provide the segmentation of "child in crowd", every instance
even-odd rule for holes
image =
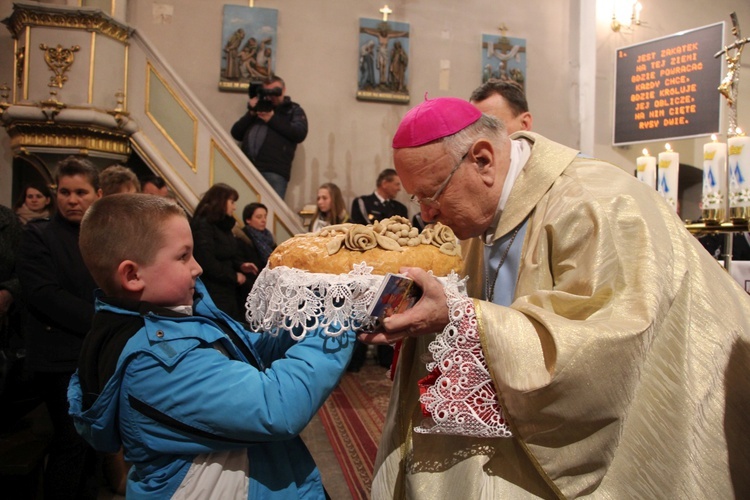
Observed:
[[[318,231],[326,226],[340,224],[347,222],[349,218],[340,188],[335,183],[325,183],[319,187],[316,200],[317,209],[309,226],[308,230],[312,232]]]
[[[163,498],[320,498],[326,497],[318,469],[299,435],[337,384],[349,360],[354,339],[352,330],[333,338],[317,332],[296,343],[287,335],[274,336],[251,333],[216,307],[198,278],[202,270],[194,258],[191,231],[183,210],[170,199],[147,195],[118,194],[103,198],[91,208],[81,224],[80,247],[85,262],[104,294],[98,297],[92,329],[84,341],[78,372],[73,376],[69,390],[70,412],[80,433],[98,450],[113,452],[123,445],[126,460],[133,464],[128,477],[127,496]]]

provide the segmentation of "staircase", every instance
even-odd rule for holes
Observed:
[[[133,164],[133,154],[154,173],[163,177],[180,203],[191,213],[203,193],[216,182],[224,182],[238,190],[241,205],[258,201],[268,206],[269,227],[278,243],[303,230],[299,216],[288,207],[247,159],[228,132],[222,128],[153,46],[138,31],[115,20],[97,9],[43,4],[15,3],[13,14],[4,22],[13,35],[15,68],[12,88],[0,88],[0,121],[9,134],[14,157],[14,176],[23,177],[25,169],[31,169],[51,183],[54,164],[62,157],[72,154],[85,155],[101,168],[114,163]]]

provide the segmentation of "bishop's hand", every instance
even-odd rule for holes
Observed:
[[[443,285],[436,278],[420,268],[401,268],[400,273],[414,280],[423,290],[422,296],[416,304],[402,313],[389,316],[383,320],[383,330],[375,332],[363,332],[358,335],[358,340],[365,343],[374,344],[392,344],[407,337],[417,337],[423,335],[441,332],[449,322],[449,311]]]

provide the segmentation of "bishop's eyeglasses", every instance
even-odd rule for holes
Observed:
[[[446,179],[441,184],[438,188],[436,193],[432,197],[419,198],[415,195],[410,196],[410,201],[420,206],[423,206],[429,209],[436,210],[440,209],[440,203],[438,199],[446,187],[457,170],[463,163],[469,153],[470,150],[463,155],[459,161],[453,168]]]

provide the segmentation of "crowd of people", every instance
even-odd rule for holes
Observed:
[[[139,179],[131,168],[115,164],[100,171],[84,157],[71,156],[56,164],[53,192],[45,183],[25,185],[14,208],[0,207],[0,332],[2,343],[0,395],[4,407],[3,422],[12,422],[30,408],[26,404],[35,399],[44,402],[52,424],[53,437],[45,460],[43,490],[49,498],[97,498],[99,467],[113,492],[125,494],[130,463],[124,450],[113,449],[100,454],[81,438],[69,414],[68,386],[74,372],[78,369],[85,338],[95,326],[96,290],[107,286],[95,280],[92,265],[84,261],[79,245],[81,223],[91,207],[102,199],[124,194],[165,199],[185,218],[185,211],[177,206],[163,177],[150,176]],[[275,247],[273,236],[266,227],[267,207],[258,203],[248,204],[243,212],[245,228],[234,219],[237,190],[220,183],[211,187],[203,196],[190,222],[191,250],[203,270],[204,283],[220,310],[234,321],[244,322],[244,303],[254,280]],[[150,249],[147,232],[139,230],[148,224],[149,214],[143,212],[128,218],[129,230],[121,233]],[[109,219],[101,230],[116,231],[117,221]],[[96,241],[90,245],[98,253],[111,252]]]
[[[244,298],[276,245],[267,225],[268,208],[259,202],[245,205],[239,225],[235,213],[240,194],[231,186],[217,182],[202,197],[191,219],[170,197],[144,196],[141,190],[165,195],[163,179],[138,179],[118,166],[99,171],[84,158],[70,157],[57,164],[54,195],[46,186],[26,186],[13,210],[0,211],[0,316],[7,317],[21,297],[26,311],[27,363],[56,432],[45,467],[45,490],[70,498],[96,498],[96,463],[104,456],[111,485],[135,497],[309,498],[327,498],[318,469],[299,435],[347,371],[360,369],[368,345],[376,345],[379,364],[395,365],[393,391],[374,470],[371,498],[724,498],[750,495],[747,415],[750,411],[750,298],[720,267],[658,194],[618,167],[589,157],[532,132],[532,116],[520,87],[490,79],[465,100],[451,97],[428,99],[406,112],[392,139],[394,169],[381,171],[373,193],[355,198],[348,212],[340,188],[331,182],[320,186],[310,231],[349,221],[365,224],[409,211],[394,199],[403,186],[419,209],[418,225],[439,222],[451,227],[464,246],[466,283],[450,287],[419,267],[402,270],[423,289],[414,307],[384,319],[380,331],[345,331],[333,338],[316,331],[300,340],[247,330]],[[256,160],[297,142],[274,136],[282,128],[277,107],[268,117],[250,109],[232,133]],[[285,169],[260,170],[283,199],[294,147],[285,152]],[[266,83],[283,91],[283,80]]]

